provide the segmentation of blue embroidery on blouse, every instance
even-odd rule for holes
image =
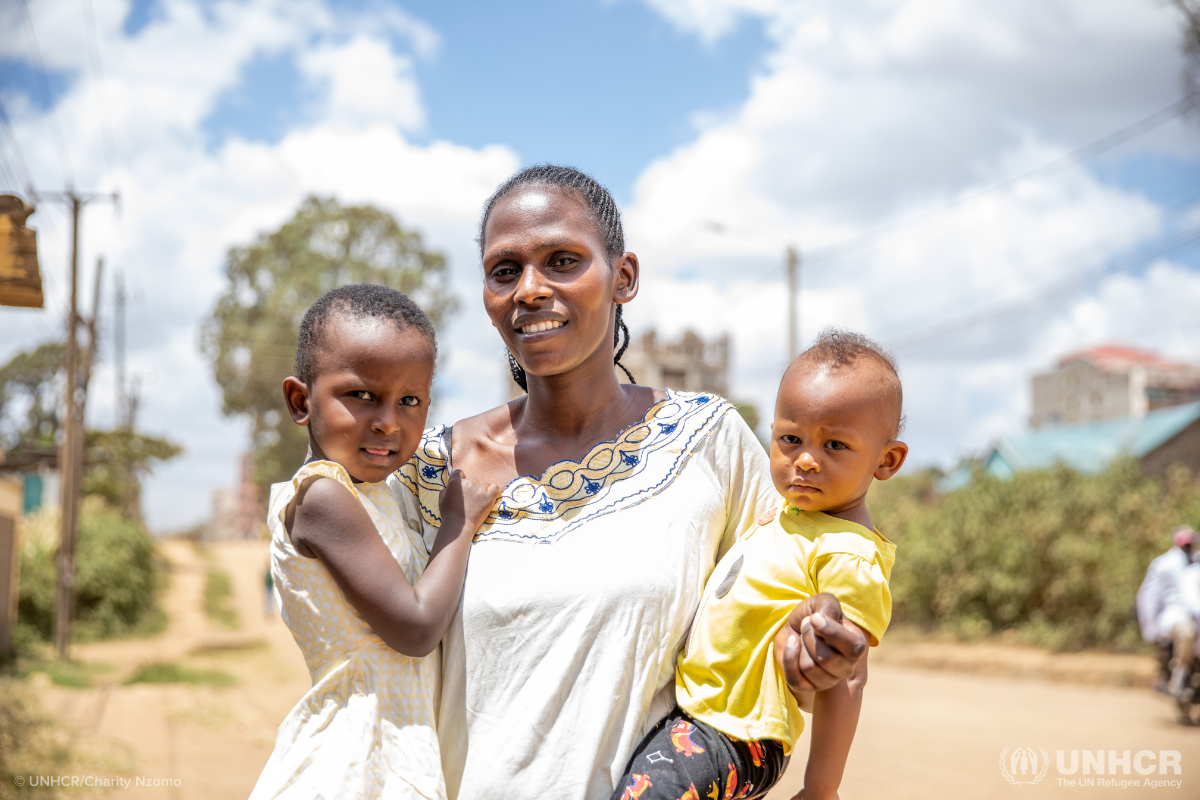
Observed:
[[[562,461],[550,466],[541,477],[531,476],[517,477],[504,488],[497,506],[475,537],[476,542],[494,539],[550,543],[593,518],[634,505],[654,495],[671,483],[695,448],[733,406],[713,395],[679,393],[668,390],[668,397],[650,409],[641,422],[624,431],[616,440],[597,444],[580,462]],[[447,460],[443,439],[445,426],[428,429],[413,459],[396,473],[399,481],[414,495],[426,525],[440,525],[439,493],[447,481]]]

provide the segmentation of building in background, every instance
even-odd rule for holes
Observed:
[[[1116,457],[1131,456],[1140,462],[1145,473],[1150,476],[1163,476],[1171,465],[1180,464],[1189,468],[1194,475],[1200,475],[1200,402],[1157,409],[1140,416],[1073,425],[1051,426],[1001,438],[994,442],[984,459],[985,470],[998,477],[1007,478],[1019,471],[1051,468],[1060,463],[1084,473],[1102,472]]]
[[[1200,474],[1200,367],[1163,358],[1152,352],[1121,345],[1105,345],[1075,353],[1060,359],[1055,370],[1032,377],[1031,431],[997,438],[983,458],[984,468],[993,475],[1006,478],[1019,471],[1045,469],[1062,464],[1084,473],[1099,473],[1120,456],[1138,459],[1146,475],[1161,476],[1176,463],[1187,467],[1195,474]],[[947,482],[952,487],[966,481],[966,472]]]
[[[668,388],[679,391],[698,392],[710,392],[728,398],[728,378],[730,359],[730,339],[726,333],[708,342],[689,329],[674,341],[660,342],[655,330],[650,330],[631,342],[621,361],[639,384],[661,389]],[[510,400],[521,396],[523,392],[511,378],[507,381]],[[617,369],[618,378],[623,382],[629,382],[624,373]]]
[[[1200,401],[1200,367],[1166,359],[1152,352],[1119,345],[1105,345],[1069,355],[1061,359],[1053,371],[1032,378],[1032,408],[1031,425],[1035,429],[1058,425],[1071,425],[1123,418],[1140,418],[1157,409]]]
[[[236,487],[220,487],[213,490],[211,518],[204,532],[204,538],[209,541],[244,540],[263,538],[266,534],[266,509],[262,503],[259,489],[252,479],[252,464],[249,454],[243,454],[239,461],[239,481]]]

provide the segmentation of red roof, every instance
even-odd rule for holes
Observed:
[[[1059,363],[1060,367],[1072,361],[1083,360],[1099,368],[1110,371],[1120,371],[1136,365],[1150,366],[1169,369],[1196,369],[1193,365],[1167,359],[1153,352],[1123,345],[1110,344],[1098,346],[1071,354],[1060,359]]]

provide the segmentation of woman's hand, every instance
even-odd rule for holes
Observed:
[[[869,643],[865,633],[855,625],[844,623],[839,602],[831,594],[821,593],[806,599],[796,606],[774,640],[774,651],[789,688],[800,703],[805,704],[814,692],[826,690],[850,676],[858,662],[867,651]]]

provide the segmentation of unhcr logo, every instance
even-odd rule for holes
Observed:
[[[1057,782],[1059,786],[1075,787],[1158,788],[1181,788],[1182,781],[1182,764],[1181,752],[1172,750],[1150,751],[1058,750],[1056,754]],[[1011,785],[1035,785],[1045,779],[1052,765],[1046,750],[1020,747],[1015,749],[1006,748],[1000,753],[999,766],[1002,777]],[[1144,777],[1091,777],[1096,776],[1129,776],[1132,772]],[[1156,774],[1169,777],[1148,777]]]
[[[1046,751],[1040,748],[1036,751],[1027,747],[1021,747],[1013,750],[1006,748],[1002,751],[999,759],[1000,771],[1005,780],[1014,785],[1033,785],[1043,781],[1048,771],[1050,761]]]

